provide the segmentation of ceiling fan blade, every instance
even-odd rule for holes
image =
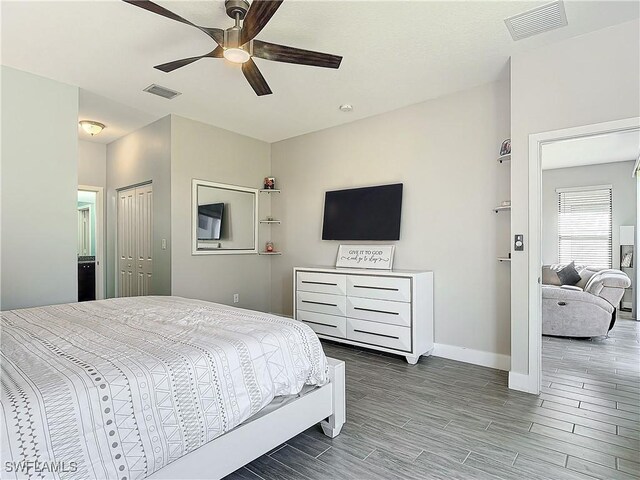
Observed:
[[[124,2],[144,9],[149,11],[180,22],[189,25],[198,27],[196,25],[174,13],[148,0],[123,0]]]
[[[242,64],[242,71],[245,77],[255,92],[259,96],[268,95],[272,93],[272,92],[257,66],[253,60],[249,59],[248,61]]]
[[[144,9],[153,13],[161,15],[165,17],[197,28],[214,40],[218,45],[222,45],[224,40],[224,31],[216,28],[201,27],[166,9],[148,0],[123,0],[124,2]]]
[[[198,26],[196,27],[206,34],[215,41],[218,45],[223,46],[224,38],[224,30],[216,28],[202,27]]]
[[[223,58],[223,48],[219,46],[210,53],[204,55],[186,58],[178,60],[155,66],[153,67],[166,73],[171,72],[181,67],[185,66],[203,58]]]
[[[306,50],[255,40],[253,41],[253,55],[259,58],[274,61],[338,69],[341,63],[343,57],[334,55]]]
[[[253,39],[264,27],[275,13],[280,6],[283,0],[254,0],[251,5],[242,24],[242,32],[241,43],[244,44]]]

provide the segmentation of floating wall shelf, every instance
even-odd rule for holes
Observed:
[[[262,251],[264,252],[259,252],[259,255],[282,255],[282,252],[278,251],[270,252]]]
[[[279,224],[282,222],[279,220],[260,220],[259,223],[264,224]]]
[[[261,193],[279,193],[282,191],[278,189],[262,189],[258,191]]]
[[[507,257],[498,257],[497,260],[501,262],[511,262],[511,258]]]
[[[500,163],[506,162],[511,160],[511,154],[505,154],[507,155],[503,155],[499,157],[498,157],[497,161]]]

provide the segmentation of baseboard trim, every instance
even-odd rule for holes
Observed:
[[[463,362],[497,369],[507,371],[510,369],[510,356],[496,353],[476,350],[463,347],[436,343],[433,350],[432,355],[440,357]]]
[[[535,385],[535,380],[529,375],[511,371],[509,374],[508,384],[509,388],[520,391],[537,395],[539,392],[539,385]]]

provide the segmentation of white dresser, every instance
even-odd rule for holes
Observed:
[[[408,363],[415,364],[421,355],[429,354],[433,348],[433,271],[399,271],[363,270],[339,268],[295,267],[294,272],[294,318],[308,324],[320,337],[339,342],[406,356]]]

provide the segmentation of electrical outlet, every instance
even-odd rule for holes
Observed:
[[[166,239],[162,239],[161,242],[161,248],[162,250],[166,250],[167,246],[167,242]]]
[[[236,293],[233,296],[233,302],[235,303],[239,303],[239,295],[240,294]]]

